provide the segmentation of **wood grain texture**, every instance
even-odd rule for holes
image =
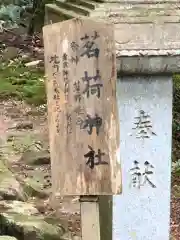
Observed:
[[[50,145],[51,156],[53,192],[54,196],[65,195],[109,195],[121,193],[121,174],[119,148],[119,125],[116,97],[116,63],[114,37],[114,30],[112,24],[94,22],[88,19],[74,19],[46,26],[43,29],[45,52],[45,64],[47,80],[47,89]]]

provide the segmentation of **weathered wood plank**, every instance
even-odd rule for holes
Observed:
[[[53,193],[57,195],[107,195],[116,194],[121,192],[121,176],[119,156],[119,140],[118,115],[116,99],[116,72],[115,55],[114,32],[112,25],[104,23],[98,23],[91,20],[86,20],[74,19],[63,22],[45,26],[43,30],[44,36],[46,73],[47,77],[48,111],[49,115],[50,145],[52,168],[52,175]]]

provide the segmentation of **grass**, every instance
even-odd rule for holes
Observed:
[[[37,67],[31,68],[25,67],[23,63],[17,60],[10,63],[5,62],[0,64],[0,99],[3,100],[8,99],[12,97],[17,99],[19,100],[23,100],[30,104],[38,106],[38,105],[45,104],[46,102],[46,96],[44,80],[44,72],[38,68]]]
[[[173,133],[173,162],[177,162],[180,158],[180,75],[176,74],[174,74],[173,81],[173,123],[172,127]]]

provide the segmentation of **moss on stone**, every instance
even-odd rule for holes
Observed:
[[[36,216],[34,216],[23,214],[12,212],[4,212],[0,214],[1,230],[1,234],[4,234],[16,237],[19,240],[25,240],[23,239],[30,240],[60,240],[64,233],[64,229],[61,227],[50,224],[45,221],[42,215]]]
[[[0,240],[19,240],[17,238],[9,236],[0,236]]]

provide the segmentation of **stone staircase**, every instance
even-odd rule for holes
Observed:
[[[157,54],[153,51],[157,51],[161,50],[161,54],[179,54],[180,44],[180,0],[106,0],[102,1],[100,0],[96,1],[86,0],[57,0],[55,4],[47,4],[46,7],[47,12],[46,17],[46,23],[53,23],[79,17],[89,17],[92,19],[106,21],[114,24],[115,28],[115,35],[117,50],[117,56],[120,56],[128,54],[139,54],[139,50],[149,52],[144,54]]]
[[[61,0],[57,0],[56,3],[57,4],[48,4],[46,5],[46,9],[50,9],[54,14],[54,15],[58,15],[60,16],[62,20],[67,20],[75,17],[84,16],[90,16],[91,12],[97,7],[98,7],[101,2],[102,4],[102,1],[100,0],[98,2],[85,0],[69,0],[65,1]],[[57,21],[52,21],[55,22]]]
[[[103,19],[109,20],[114,23],[127,22],[131,23],[146,22],[176,22],[180,21],[180,2],[173,0],[166,1],[162,0],[155,1],[133,0],[106,0],[104,1],[100,0],[96,1],[86,0],[57,0],[55,4],[47,4],[46,7],[50,9],[62,17],[62,20],[66,20],[74,17],[83,16],[88,16]]]

